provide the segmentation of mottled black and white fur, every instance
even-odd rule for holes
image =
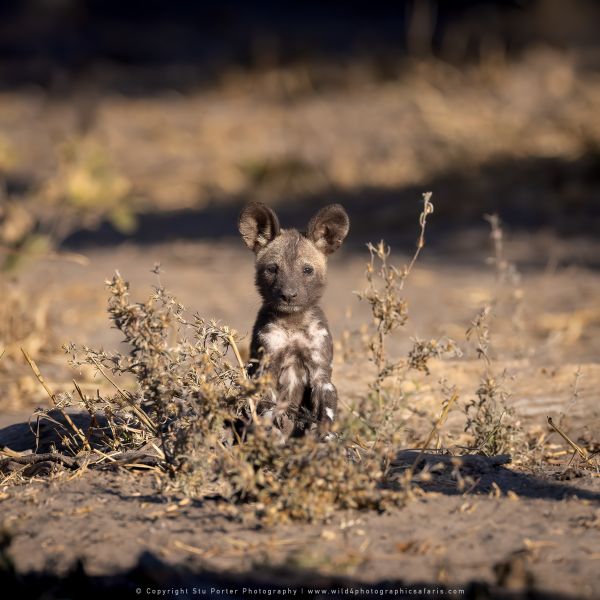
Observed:
[[[333,343],[325,314],[318,304],[324,290],[326,279],[327,256],[340,247],[349,230],[349,218],[341,205],[326,206],[311,219],[305,233],[292,229],[281,229],[276,214],[262,203],[251,203],[245,207],[240,216],[239,229],[244,242],[256,255],[256,284],[263,302],[254,326],[251,345],[251,372],[256,373],[266,369],[272,376],[275,387],[271,398],[264,401],[259,408],[259,412],[272,415],[274,423],[287,436],[303,434],[315,423],[320,438],[327,438],[337,414],[337,390],[331,381],[333,352]]]

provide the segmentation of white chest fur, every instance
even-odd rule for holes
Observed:
[[[318,361],[318,357],[323,353],[324,346],[328,340],[329,334],[327,330],[317,322],[311,322],[308,326],[300,329],[289,329],[276,324],[270,324],[259,336],[260,341],[266,353],[270,355],[276,355],[283,352],[292,351],[294,348],[302,350],[308,350],[312,359]]]

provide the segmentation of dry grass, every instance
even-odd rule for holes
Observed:
[[[57,157],[56,168],[52,175],[22,196],[11,197],[6,191],[6,179],[14,165],[4,160],[5,166],[3,170],[1,147],[0,152],[0,251],[4,256],[1,266],[2,271],[13,271],[31,259],[42,257],[47,258],[69,234],[82,228],[92,229],[105,220],[109,222],[119,231],[130,232],[136,227],[135,210],[137,202],[131,181],[118,170],[107,150],[98,140],[88,136],[74,136],[61,142],[55,150]]]
[[[0,304],[0,347],[4,356],[4,367],[8,368],[21,356],[20,347],[29,348],[31,352],[37,354],[44,351],[50,344],[53,336],[48,317],[48,298],[43,296],[32,311],[26,295],[17,285],[0,277],[0,296],[2,300]]]
[[[424,245],[427,219],[434,209],[430,193],[424,193],[421,213],[419,217],[419,231],[415,251],[410,261],[399,269],[390,263],[391,248],[382,241],[376,246],[368,244],[370,258],[365,274],[367,285],[363,291],[357,293],[359,299],[369,305],[372,318],[371,323],[345,337],[358,339],[363,348],[353,355],[360,362],[366,354],[375,369],[373,381],[369,385],[369,394],[363,396],[360,405],[353,407],[351,413],[358,418],[358,422],[348,424],[351,432],[354,425],[355,433],[377,441],[400,442],[399,431],[403,420],[400,415],[404,411],[408,399],[402,387],[410,371],[429,372],[428,364],[431,359],[447,356],[460,356],[460,350],[453,340],[448,338],[425,341],[416,338],[407,356],[389,356],[386,340],[405,325],[409,317],[407,300],[403,295],[404,287]]]
[[[27,365],[20,348],[26,348],[33,356],[46,356],[52,353],[57,341],[56,333],[49,316],[51,298],[46,294],[40,294],[37,302],[32,309],[28,296],[18,284],[0,275],[0,399],[3,408],[17,408],[22,405],[22,397],[35,395],[40,397],[32,387]]]
[[[522,450],[524,442],[524,435],[522,427],[514,411],[507,403],[510,394],[506,385],[507,373],[495,374],[493,366],[491,324],[496,313],[502,310],[507,311],[511,314],[511,321],[518,330],[514,332],[517,336],[521,331],[521,304],[523,295],[519,287],[520,276],[515,266],[505,258],[503,240],[504,235],[498,215],[485,215],[492,231],[490,235],[494,252],[493,257],[488,261],[495,267],[496,277],[496,286],[492,300],[481,309],[465,334],[468,341],[473,341],[477,356],[484,364],[483,372],[474,397],[465,406],[466,419],[465,432],[471,435],[470,444],[475,452],[490,456],[511,452],[516,454]]]

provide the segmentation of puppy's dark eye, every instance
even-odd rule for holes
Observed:
[[[314,273],[314,269],[312,266],[308,265],[305,265],[303,269],[303,273],[306,275],[311,275]]]
[[[271,274],[276,274],[278,271],[278,266],[275,264],[269,264],[271,265],[267,265],[266,270],[265,268],[266,272],[267,272]]]

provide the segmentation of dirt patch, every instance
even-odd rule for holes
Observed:
[[[560,594],[569,597],[600,597],[598,582],[600,483],[595,473],[567,469],[570,455],[556,433],[547,439],[557,457],[536,465],[473,463],[459,471],[473,480],[460,492],[451,458],[429,452],[424,458],[434,477],[421,483],[424,492],[404,507],[389,513],[359,512],[337,513],[330,523],[266,526],[251,517],[239,521],[218,497],[199,502],[159,495],[153,474],[140,471],[58,472],[24,486],[7,487],[0,491],[3,527],[12,537],[6,552],[20,577],[46,569],[51,574],[66,575],[80,559],[87,577],[110,578],[127,572],[127,581],[150,581],[157,586],[192,581],[261,582],[265,585],[379,584],[465,587],[474,598],[481,588],[488,596],[507,597],[533,589],[545,595]],[[522,283],[526,299],[527,326],[519,337],[504,330],[496,339],[494,362],[498,371],[506,371],[511,392],[509,402],[528,431],[546,430],[546,416],[554,416],[573,439],[594,439],[600,418],[594,397],[600,378],[597,360],[598,320],[594,309],[600,282],[596,272],[571,269],[526,274]],[[248,306],[257,304],[252,286],[251,260],[243,250],[228,245],[179,244],[141,249],[127,247],[90,253],[89,267],[66,263],[35,268],[21,282],[34,292],[41,289],[63,299],[52,315],[58,329],[76,340],[112,347],[120,340],[105,326],[105,294],[98,283],[116,267],[132,274],[134,291],[152,283],[152,273],[139,268],[140,262],[161,260],[169,286],[185,303],[204,314],[218,316],[247,332],[251,321]],[[410,348],[410,336],[463,335],[478,307],[487,299],[493,279],[485,267],[426,261],[415,271],[407,292],[411,319],[406,332],[391,342],[391,349],[400,353]],[[461,407],[474,393],[481,374],[481,362],[469,354],[451,361],[433,360],[430,374],[418,373],[403,384],[412,390],[401,435],[422,441],[440,407],[438,380],[449,379],[456,385],[461,399],[442,430],[446,444],[460,441],[465,420]],[[331,282],[324,302],[337,340],[366,319],[365,310],[352,299],[352,289],[360,289],[364,260],[349,253],[331,267]],[[22,451],[32,439],[27,425],[13,425],[27,420],[30,395],[10,399],[17,412],[3,414],[0,444]],[[344,411],[362,394],[369,373],[344,359],[340,347],[334,372]],[[39,361],[53,387],[68,389],[71,373],[59,360]],[[400,451],[395,467],[400,471],[416,458],[414,454]],[[103,384],[83,372],[74,375],[92,389]],[[581,374],[576,395],[572,391],[578,366]],[[230,278],[231,264],[239,265],[237,278]],[[439,289],[444,289],[444,303],[439,301]]]
[[[240,582],[251,573],[271,572],[271,583],[278,581],[274,573],[289,571],[289,582],[311,586],[329,576],[343,576],[356,583],[373,584],[388,581],[467,588],[474,580],[513,589],[533,588],[574,597],[598,597],[597,576],[600,493],[597,479],[562,483],[519,473],[503,467],[491,467],[486,474],[480,490],[466,496],[442,489],[431,491],[403,509],[388,514],[358,513],[341,514],[326,526],[306,525],[263,528],[256,522],[239,522],[227,517],[217,499],[197,503],[156,496],[152,476],[141,473],[87,473],[9,490],[2,502],[3,524],[13,537],[7,553],[20,574],[45,570],[65,575],[80,559],[88,576],[104,576],[133,569],[144,551],[161,559],[167,571],[182,566],[200,575],[203,571],[227,574]],[[498,492],[485,493],[494,483]]]

